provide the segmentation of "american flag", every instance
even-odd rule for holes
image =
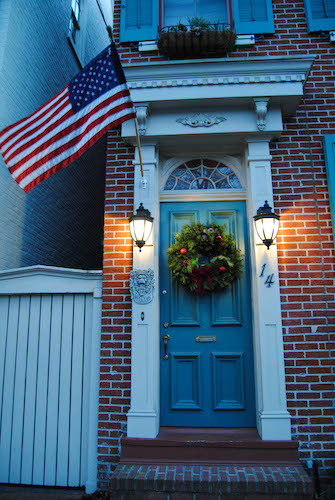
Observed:
[[[75,160],[110,129],[136,116],[117,51],[113,43],[88,64],[84,69],[80,71],[62,91],[31,115],[10,126],[6,127],[0,134],[0,149],[9,171],[15,180],[25,192],[29,192],[35,186]]]

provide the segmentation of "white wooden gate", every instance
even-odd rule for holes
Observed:
[[[0,272],[0,482],[8,483],[62,486],[86,486],[88,493],[96,490],[97,418],[99,345],[101,299],[101,272],[35,266],[28,268]]]

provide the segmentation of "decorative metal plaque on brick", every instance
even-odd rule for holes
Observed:
[[[142,305],[150,303],[153,299],[154,289],[154,271],[151,269],[139,269],[131,271],[130,276],[130,287],[131,297],[134,302]]]

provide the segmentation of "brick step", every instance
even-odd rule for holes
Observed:
[[[161,428],[157,438],[153,439],[130,438],[126,437],[121,440],[121,451],[120,464],[171,464],[212,465],[216,464],[227,465],[299,465],[298,448],[298,443],[294,441],[264,441],[260,439],[256,429],[204,429],[176,428]]]
[[[228,499],[235,500],[312,500],[313,496],[312,483],[300,465],[292,466],[217,466],[155,465],[119,464],[113,474],[110,485],[112,500],[145,499],[156,500],[198,500],[211,499],[224,500]]]

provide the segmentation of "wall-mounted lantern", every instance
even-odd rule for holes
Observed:
[[[277,235],[279,228],[279,222],[280,216],[272,211],[272,207],[270,207],[266,199],[263,207],[260,207],[257,211],[257,215],[254,216],[255,225],[257,233],[260,238],[265,245],[269,248],[275,239]]]
[[[134,241],[139,248],[140,253],[141,249],[145,244],[150,236],[152,230],[154,218],[151,215],[150,211],[144,208],[142,202],[139,207],[136,211],[136,214],[132,215],[129,219],[130,229],[131,235]]]

